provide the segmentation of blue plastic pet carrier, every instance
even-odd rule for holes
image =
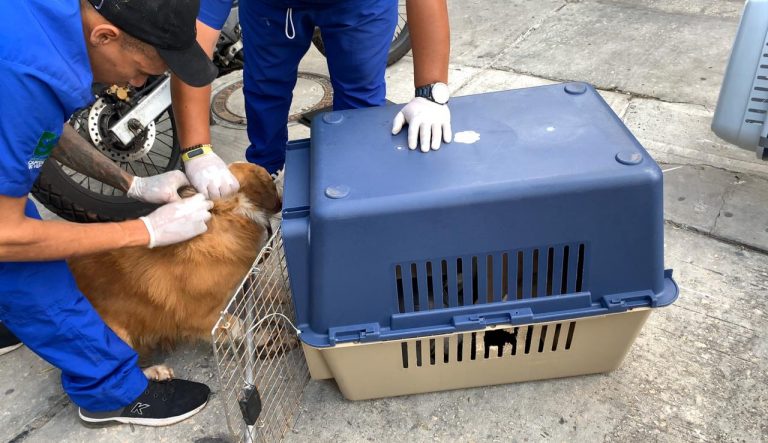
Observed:
[[[712,124],[713,131],[724,140],[746,149],[755,151],[759,159],[768,160],[768,124],[766,124],[768,112],[768,0],[748,0],[746,1],[721,88]]]
[[[347,363],[329,362],[311,355],[321,349],[349,349],[366,344],[398,343],[393,367],[404,369],[448,363],[449,358],[468,361],[494,353],[515,352],[516,346],[543,353],[571,347],[574,319],[585,319],[670,305],[679,292],[663,262],[663,180],[662,171],[594,89],[580,82],[453,98],[450,104],[455,140],[434,152],[409,151],[405,134],[390,135],[389,129],[398,108],[393,106],[327,113],[313,122],[311,140],[288,145],[282,230],[299,329],[313,376],[332,377]],[[345,394],[350,398],[363,398],[598,371],[598,369],[447,386],[434,385],[404,391],[383,388],[375,393]],[[492,345],[492,336],[480,341],[479,332],[508,327],[510,338]],[[624,347],[616,352],[619,363],[642,325],[642,321]],[[431,337],[444,338],[444,346]]]

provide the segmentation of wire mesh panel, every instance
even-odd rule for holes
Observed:
[[[281,233],[278,229],[259,254],[253,266],[232,298],[212,331],[214,352],[217,365],[222,400],[230,430],[237,441],[279,441],[292,423],[309,376],[307,365],[292,322],[295,318],[288,278]]]

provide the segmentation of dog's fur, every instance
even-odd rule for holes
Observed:
[[[144,358],[156,347],[168,348],[180,341],[210,338],[210,333],[228,298],[249,269],[267,238],[267,228],[270,216],[280,210],[281,203],[271,178],[263,168],[249,163],[234,163],[228,166],[240,183],[240,191],[233,196],[215,202],[206,233],[183,243],[152,249],[142,247],[118,250],[69,260],[69,264],[79,287],[112,330]],[[164,374],[145,371],[149,378],[168,378],[173,374]],[[183,196],[195,193],[191,188],[179,192]]]

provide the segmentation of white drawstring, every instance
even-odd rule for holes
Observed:
[[[286,15],[285,34],[288,39],[294,39],[296,34],[292,16],[292,8],[287,8]],[[289,23],[290,25],[290,33],[289,30]]]

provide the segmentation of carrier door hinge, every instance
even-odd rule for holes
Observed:
[[[368,323],[370,324],[354,325],[346,327],[334,328],[329,329],[328,339],[331,346],[333,346],[338,343],[347,342],[366,342],[378,340],[380,335],[380,327],[379,323]]]

